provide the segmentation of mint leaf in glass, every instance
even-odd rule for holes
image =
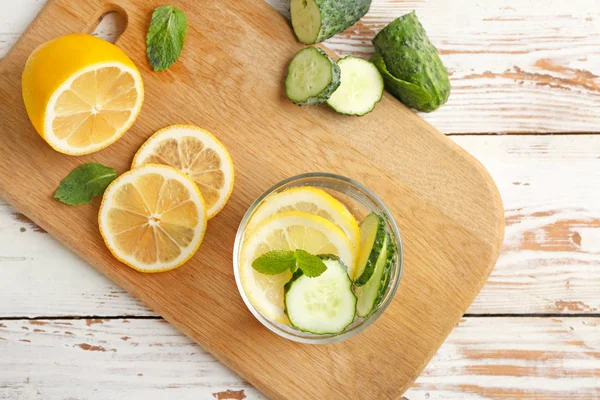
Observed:
[[[263,274],[270,275],[274,275],[289,270],[294,274],[299,268],[305,276],[312,277],[319,277],[327,268],[322,259],[303,250],[299,249],[293,251],[273,251],[263,254],[253,261],[252,266],[255,270]]]
[[[297,268],[301,270],[306,276],[311,277],[317,277],[327,270],[327,267],[321,259],[317,256],[311,254],[298,248],[295,252]]]
[[[260,256],[252,262],[252,267],[257,271],[266,275],[273,275],[281,273],[289,269],[292,270],[296,268],[296,259],[294,251],[271,251]]]

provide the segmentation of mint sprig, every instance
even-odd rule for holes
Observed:
[[[273,275],[281,273],[289,269],[295,268],[296,264],[296,259],[294,251],[272,251],[262,255],[253,261],[252,265],[254,269],[263,274],[269,275]]]
[[[317,277],[321,275],[327,268],[323,261],[317,256],[311,254],[303,250],[299,249],[295,251],[296,260],[296,264],[297,268],[301,270],[306,276],[311,277]]]
[[[294,251],[273,251],[263,254],[253,261],[252,266],[255,270],[263,274],[270,275],[275,275],[283,272],[289,270],[293,273],[299,269],[308,277],[317,277],[326,271],[327,267],[319,257],[311,254],[303,250],[299,249]]]
[[[187,31],[187,19],[184,13],[179,9],[170,5],[165,5],[157,8],[153,12],[148,32],[146,38],[146,50],[147,56],[152,67],[156,71],[161,71],[166,69],[176,62],[181,53]]]
[[[67,177],[62,180],[54,195],[57,200],[69,205],[78,205],[88,203],[92,198],[103,194],[107,187],[118,175],[114,169],[95,163],[88,163],[80,166],[71,171]]]

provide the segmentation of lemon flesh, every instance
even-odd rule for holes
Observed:
[[[110,184],[104,195],[99,214],[100,231],[109,249],[116,258],[135,269],[144,272],[160,272],[179,267],[194,255],[201,242],[206,228],[206,209],[201,195],[193,181],[179,171],[167,166],[149,164],[140,168],[132,170],[122,175]]]
[[[290,211],[298,211],[320,216],[332,222],[342,229],[350,241],[357,254],[359,250],[360,238],[359,226],[355,218],[345,205],[324,190],[318,188],[305,186],[287,189],[281,192],[268,196],[255,212],[248,226],[249,231],[253,230],[262,222],[268,218],[278,213]]]
[[[132,163],[132,169],[148,163],[168,165],[181,171],[190,177],[197,185],[205,201],[207,208],[207,215],[209,219],[215,216],[226,204],[233,190],[234,178],[234,169],[232,160],[226,148],[216,137],[206,130],[190,125],[174,125],[158,131],[147,140],[136,154]]]
[[[115,142],[128,130],[139,114],[143,101],[144,94],[142,79],[136,67],[126,54],[115,45],[90,35],[80,34],[71,34],[47,42],[38,47],[28,58],[22,77],[22,90],[25,106],[29,117],[36,130],[45,141],[57,151],[73,155],[83,155],[99,150]]]

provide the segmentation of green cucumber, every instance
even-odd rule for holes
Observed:
[[[388,242],[388,248],[386,249],[387,257],[386,263],[383,270],[381,279],[376,298],[374,303],[374,307],[381,303],[386,293],[390,283],[391,273],[392,267],[393,267],[397,249],[393,243],[392,244],[391,238],[388,233],[389,244]]]
[[[321,42],[329,38],[353,25],[368,12],[372,0],[291,0],[290,5],[291,20],[294,31],[299,41],[305,44],[313,44]]]
[[[439,56],[437,50],[429,40],[414,11],[393,21],[379,32],[372,41],[374,45],[376,52],[372,60],[379,69],[384,78],[386,89],[404,104],[419,111],[430,112],[435,110],[447,102],[451,91],[448,73]]]
[[[381,73],[384,80],[386,90],[392,94],[408,107],[424,112],[431,112],[438,108],[436,105],[437,103],[434,98],[422,87],[409,82],[398,79],[391,75],[387,69],[382,57],[379,53],[375,53],[370,60],[377,66]]]
[[[362,318],[369,316],[381,302],[388,288],[395,254],[395,248],[391,242],[390,236],[386,233],[383,247],[376,264],[374,272],[370,280],[363,286],[356,288],[356,294],[358,298],[357,307],[357,315]]]
[[[340,68],[322,49],[314,47],[308,47],[299,51],[294,57],[288,66],[288,70],[285,81],[285,86],[286,96],[292,101],[297,104],[304,105],[312,105],[321,103],[327,100],[336,90],[340,84]]]
[[[339,87],[326,102],[337,112],[348,115],[362,116],[372,111],[377,103],[381,100],[384,88],[384,81],[377,67],[372,63],[361,58],[348,56],[338,61],[338,64],[341,70],[341,83]]]
[[[336,256],[320,256],[328,269],[317,277],[311,278],[305,275],[298,269],[284,287],[284,295],[285,311],[292,325],[302,331],[318,334],[335,334],[343,331],[355,320],[357,299],[352,289],[352,283],[348,275],[347,270],[343,263]]]
[[[386,225],[384,219],[376,213],[369,213],[362,222],[360,226],[360,251],[354,274],[354,285],[361,286],[367,283],[372,276],[381,252],[383,248],[386,235]]]

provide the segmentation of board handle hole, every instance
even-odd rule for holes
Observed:
[[[112,8],[101,16],[98,21],[98,23],[92,33],[93,35],[110,42],[114,44],[125,30],[127,25],[127,14],[121,8]]]

